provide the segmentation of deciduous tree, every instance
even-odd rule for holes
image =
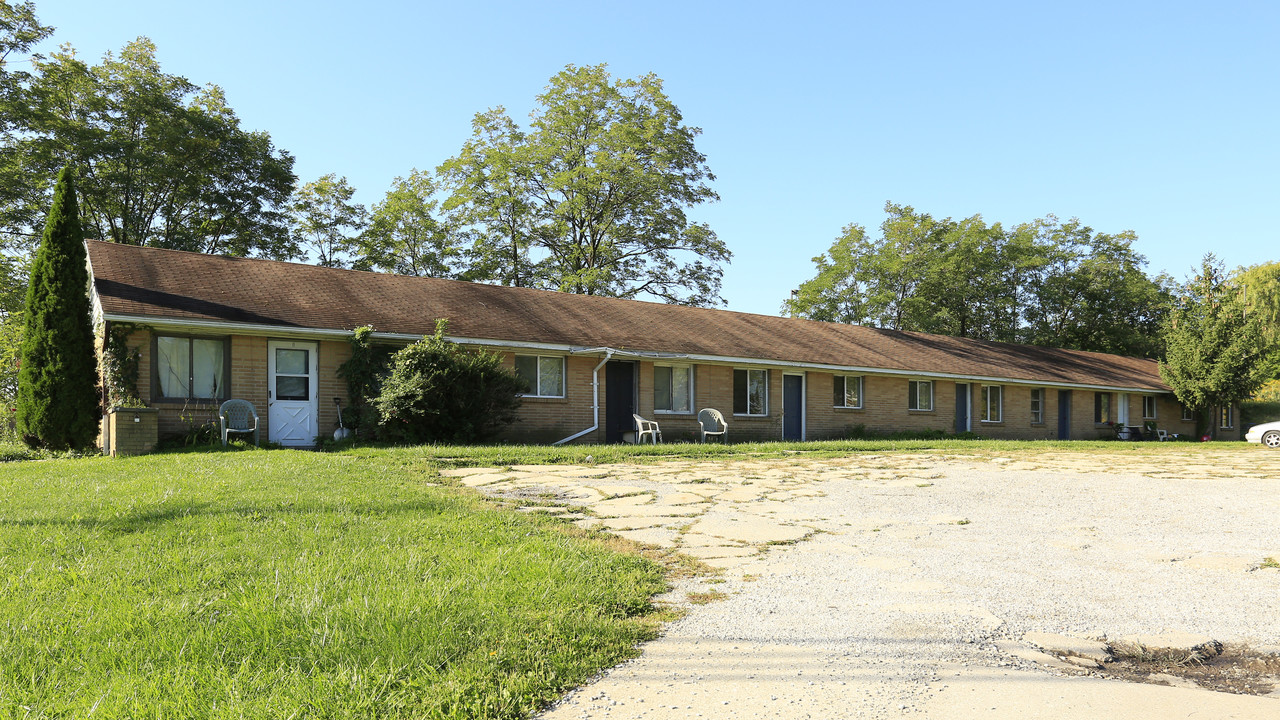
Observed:
[[[1166,278],[1148,279],[1142,269],[1145,259],[1131,249],[1135,236],[1130,232],[1113,235],[1098,233],[1074,220],[1062,224],[1053,216],[1007,229],[998,224],[988,225],[979,214],[962,220],[936,219],[909,206],[887,203],[878,238],[870,239],[862,226],[850,225],[825,254],[814,259],[818,273],[783,304],[783,311],[808,318],[1001,341],[1018,341],[1041,345],[1153,357],[1159,352],[1159,322],[1167,303]]]
[[[462,242],[451,221],[441,212],[437,184],[432,174],[415,170],[406,178],[397,178],[382,202],[374,206],[368,227],[355,243],[359,257],[353,265],[358,269],[373,269],[408,275],[447,278],[456,278],[463,272],[464,252]]]
[[[71,169],[66,167],[60,173],[41,243],[33,262],[26,301],[16,417],[17,431],[28,445],[53,449],[86,448],[94,441],[100,416],[96,386],[96,363],[90,319],[87,261]]]
[[[936,219],[911,207],[886,202],[887,219],[881,224],[879,239],[869,239],[863,227],[851,224],[826,254],[814,259],[819,274],[801,285],[795,296],[784,304],[783,309],[793,315],[815,319],[996,340],[1011,340],[1016,338],[1023,245],[997,225],[988,226],[979,215],[960,221]]]
[[[569,292],[632,298],[650,296],[669,302],[698,305],[720,305],[721,267],[732,255],[707,225],[689,220],[686,210],[719,199],[708,183],[714,178],[694,142],[701,130],[683,124],[683,116],[663,91],[662,81],[652,74],[633,79],[613,80],[604,65],[585,67],[570,66],[555,76],[539,98],[527,133],[520,131],[501,109],[477,116],[474,137],[459,156],[441,167],[458,181],[455,203],[489,238],[503,232],[505,250],[519,257],[525,242],[537,252],[539,285]]]
[[[275,148],[266,132],[244,132],[218,86],[196,87],[188,79],[162,72],[153,42],[141,37],[93,67],[81,62],[68,45],[48,58],[34,57],[34,72],[20,93],[28,109],[14,120],[21,130],[11,133],[0,148],[0,177],[10,189],[2,218],[9,232],[21,232],[47,197],[46,179],[51,169],[67,163],[79,167],[83,220],[90,237],[116,242],[237,255],[255,254],[287,258],[289,247],[282,208],[294,186],[293,157]]]
[[[355,239],[367,227],[367,212],[363,204],[351,203],[355,190],[346,179],[330,173],[302,186],[296,191],[290,206],[292,226],[292,239],[295,252],[314,259],[317,264],[327,267],[347,267],[350,255],[356,250]]]
[[[470,242],[464,279],[496,282],[505,285],[521,287],[544,287],[543,266],[532,259],[531,250],[535,243],[539,221],[534,202],[528,193],[532,183],[528,163],[524,161],[526,136],[501,108],[475,115],[472,138],[465,143],[460,154],[441,165],[437,173],[453,190],[442,206],[458,219],[453,231]]]
[[[1210,253],[1203,259],[1200,272],[1181,287],[1165,326],[1166,357],[1159,364],[1162,379],[1172,388],[1179,401],[1198,412],[1203,422],[1213,409],[1225,407],[1251,396],[1265,381],[1268,347],[1263,335],[1261,314],[1247,312],[1243,289],[1230,283],[1221,263]],[[1218,423],[1210,422],[1209,428],[1216,428]]]
[[[1268,366],[1263,373],[1269,380],[1280,378],[1280,262],[1272,262],[1239,269],[1234,273],[1232,283],[1243,288],[1245,293],[1246,306],[1249,312],[1257,315],[1262,327],[1263,337],[1268,346]]]
[[[1161,354],[1161,324],[1168,311],[1172,280],[1163,274],[1152,279],[1143,271],[1147,260],[1132,248],[1138,237],[1131,231],[1112,234],[1097,232],[1074,218],[1064,223],[1051,215],[1021,227],[1035,238],[1035,252],[1026,276],[1024,336],[1028,343],[1152,358]]]

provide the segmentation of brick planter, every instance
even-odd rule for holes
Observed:
[[[159,410],[150,408],[111,408],[104,419],[104,431],[102,441],[103,453],[111,456],[147,454],[155,450],[158,440],[158,428]]]

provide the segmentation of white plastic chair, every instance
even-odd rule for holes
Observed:
[[[221,404],[219,415],[222,445],[228,445],[228,433],[240,433],[245,434],[252,433],[254,445],[259,445],[259,417],[253,404],[246,400],[240,399],[231,399]]]
[[[661,432],[658,423],[654,421],[647,420],[637,414],[632,414],[636,425],[636,440],[637,444],[643,443],[646,435],[648,435],[652,444],[656,444],[661,441]]]
[[[713,435],[720,436],[722,442],[727,442],[727,424],[723,416],[718,410],[711,408],[706,408],[699,411],[698,416],[698,421],[700,425],[700,442],[705,443],[709,435]]]

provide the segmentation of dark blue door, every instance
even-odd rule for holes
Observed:
[[[965,383],[956,383],[956,418],[955,433],[962,433],[969,430],[969,393],[970,385]]]
[[[803,392],[804,380],[803,376],[793,375],[783,375],[783,440],[803,440]]]
[[[636,431],[633,415],[635,411],[635,388],[634,384],[635,372],[635,363],[627,361],[609,361],[605,368],[605,438],[608,443],[623,443],[625,433]]]

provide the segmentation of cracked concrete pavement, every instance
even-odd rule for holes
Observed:
[[[689,609],[637,658],[610,670],[542,715],[546,718],[804,717],[1064,717],[1100,711],[1129,718],[1200,717],[1280,718],[1280,699],[1115,681],[1038,647],[1035,633],[1055,633],[1088,641],[1137,633],[1188,632],[1280,650],[1280,571],[1260,567],[1264,557],[1279,557],[1280,454],[1235,445],[1221,449],[1192,445],[1149,453],[972,455],[906,453],[596,466],[529,466],[445,471],[486,494],[528,501],[525,511],[556,513],[569,521],[689,555],[723,571],[720,576],[681,581],[665,600],[679,604],[692,592],[722,591],[725,600]]]

